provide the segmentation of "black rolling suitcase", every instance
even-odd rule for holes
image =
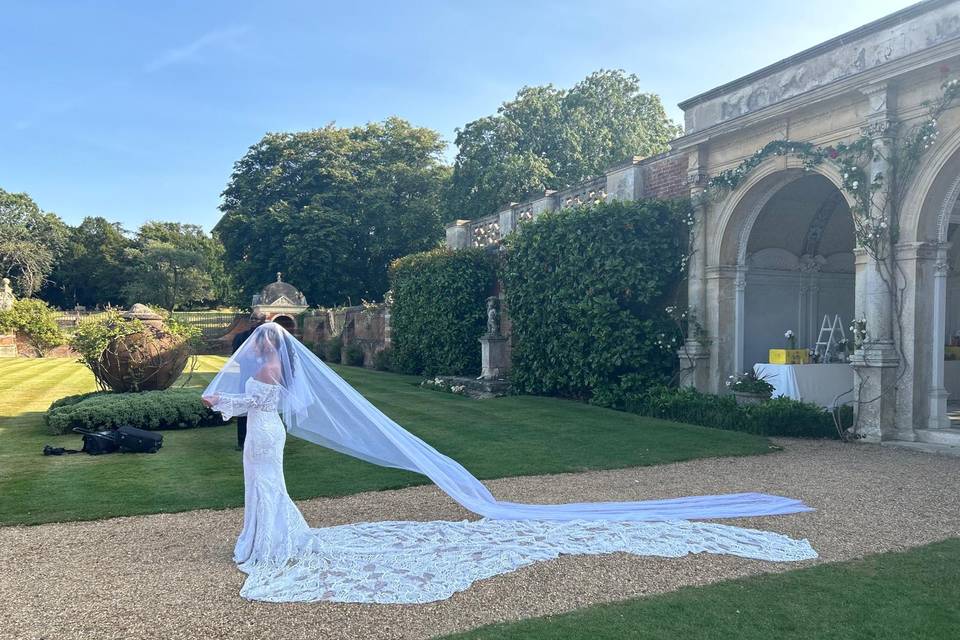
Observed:
[[[158,451],[162,445],[163,435],[149,431],[128,426],[122,426],[117,429],[118,444],[121,451],[131,452],[154,453]]]
[[[118,434],[114,431],[105,431],[95,432],[77,427],[72,430],[83,435],[83,446],[81,451],[93,455],[117,452],[118,448]]]

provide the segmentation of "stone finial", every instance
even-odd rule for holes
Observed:
[[[278,271],[276,275],[277,275],[277,282],[282,282],[282,272],[280,272]]]

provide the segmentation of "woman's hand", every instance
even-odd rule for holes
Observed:
[[[202,402],[206,407],[210,408],[219,402],[220,398],[218,393],[208,397],[202,397]]]

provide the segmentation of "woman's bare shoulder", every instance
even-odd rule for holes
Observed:
[[[279,363],[265,363],[260,369],[254,377],[256,380],[270,384],[278,384],[281,379],[281,369]]]

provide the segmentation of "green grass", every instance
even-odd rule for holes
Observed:
[[[43,411],[57,398],[94,389],[93,376],[73,359],[14,359],[0,362],[0,525],[95,519],[114,516],[240,506],[243,502],[241,453],[234,451],[235,425],[164,432],[164,446],[158,454],[42,457],[43,444],[79,449],[79,435],[51,436],[43,423]],[[338,366],[338,371],[384,412],[483,479],[499,477],[650,465],[710,456],[751,455],[771,451],[768,440],[758,436],[671,423],[552,398],[512,397],[483,401],[418,388],[419,378]],[[285,454],[285,471],[290,494],[297,499],[388,489],[428,483],[424,476],[371,465],[290,437]],[[204,356],[189,385],[203,388],[225,359]]]
[[[462,634],[445,636],[446,640],[622,640],[626,639],[743,640],[795,639],[840,640],[864,640],[951,639],[960,637],[960,540],[954,539],[905,552],[874,555],[863,560],[814,567],[780,574],[753,577],[702,587],[690,587],[669,594],[586,608],[567,614],[484,627]]]

